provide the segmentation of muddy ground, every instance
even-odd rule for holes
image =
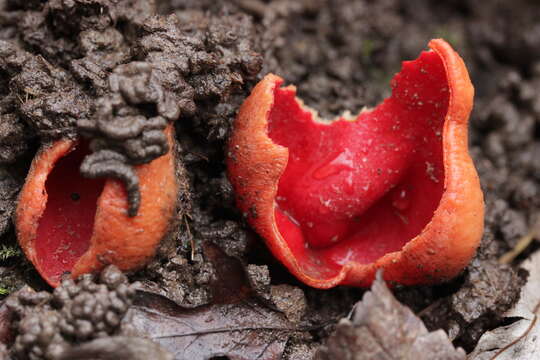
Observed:
[[[525,0],[477,2],[457,0],[443,2],[383,0],[372,1],[328,0],[269,1],[255,0],[181,0],[159,1],[155,4],[141,0],[54,0],[48,1],[2,0],[0,16],[0,224],[1,244],[12,250],[16,243],[11,219],[18,192],[38,144],[78,133],[77,119],[92,119],[97,101],[112,95],[106,80],[116,66],[134,61],[146,61],[159,69],[159,82],[178,102],[180,115],[175,124],[180,147],[180,165],[185,167],[188,191],[181,196],[182,210],[174,246],[163,247],[160,258],[132,277],[148,290],[165,295],[181,307],[193,308],[221,301],[228,294],[216,288],[216,281],[233,268],[240,271],[257,306],[281,311],[293,322],[310,329],[287,340],[284,359],[307,359],[332,331],[336,320],[348,314],[353,304],[361,298],[364,290],[341,288],[325,291],[308,288],[289,275],[271,255],[235,209],[231,187],[225,176],[224,149],[237,108],[261,76],[272,71],[298,87],[299,97],[328,118],[349,109],[354,112],[365,105],[374,106],[390,93],[389,81],[404,59],[415,59],[431,38],[443,37],[464,57],[476,90],[470,137],[471,151],[480,175],[486,202],[486,229],[478,254],[463,274],[448,284],[396,289],[397,298],[422,317],[428,329],[444,328],[455,345],[471,352],[482,333],[501,324],[501,316],[516,300],[527,274],[518,270],[520,262],[540,246],[532,244],[509,265],[499,265],[498,258],[513,247],[540,216],[540,25],[537,19],[540,3]],[[22,257],[8,254],[0,260],[1,288],[11,293],[27,283],[38,289],[48,289]],[[176,63],[176,71],[169,70],[167,64]],[[233,259],[225,266],[220,258]]]

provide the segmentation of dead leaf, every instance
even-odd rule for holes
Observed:
[[[408,308],[397,301],[382,279],[382,274],[378,274],[370,292],[365,293],[362,300],[355,305],[352,321],[345,318],[339,322],[334,333],[329,337],[326,343],[318,352],[315,358],[319,360],[343,359],[358,360],[391,360],[395,359],[408,360],[465,360],[465,353],[461,348],[455,349],[443,330],[428,332],[422,321]]]
[[[226,303],[231,303],[240,301],[250,295],[251,290],[245,272],[244,267],[238,259],[230,256],[226,255],[224,251],[216,245],[205,241],[202,245],[205,257],[212,263],[216,271],[216,279],[212,284],[213,302]]]
[[[469,359],[474,360],[531,360],[540,358],[540,342],[537,341],[540,336],[540,319],[538,319],[538,315],[540,304],[540,251],[537,251],[522,264],[522,268],[526,269],[530,273],[526,283],[521,290],[520,300],[504,316],[507,318],[518,318],[521,319],[507,326],[500,327],[492,331],[487,332],[481,337],[475,350],[469,355]]]
[[[278,303],[275,310],[254,299],[256,294],[251,287],[243,265],[239,260],[226,254],[218,247],[211,243],[203,243],[204,257],[210,262],[215,270],[215,278],[211,283],[213,303],[195,308],[184,307],[173,299],[169,298],[166,289],[157,289],[141,286],[134,304],[126,317],[129,322],[126,327],[134,327],[137,332],[146,334],[173,354],[176,359],[187,359],[194,360],[225,356],[232,360],[280,359],[289,338],[292,334],[309,330],[295,327],[305,311],[305,299],[302,290],[288,286],[274,286],[274,297]],[[290,322],[286,316],[295,322]]]
[[[194,309],[183,308],[167,298],[154,294],[139,292],[136,298],[134,306],[130,309],[126,318],[130,318],[130,325],[138,331],[148,334],[153,340],[175,355],[175,359],[201,360],[219,356],[226,356],[232,360],[268,360],[281,358],[286,343],[290,335],[296,331],[282,314],[253,303],[248,300],[233,304],[215,304]]]

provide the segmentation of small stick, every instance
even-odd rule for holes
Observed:
[[[538,318],[537,314],[540,307],[540,301],[535,307],[533,311],[534,316],[528,327],[522,335],[521,335],[509,344],[505,346],[495,353],[495,355],[489,360],[494,360],[500,355],[519,342],[528,335],[533,328],[536,324]]]
[[[186,227],[187,232],[190,239],[191,249],[191,261],[193,261],[195,254],[195,245],[193,236],[190,230],[189,224],[186,217],[184,217],[184,220]]]
[[[536,221],[528,233],[520,239],[514,248],[503,255],[499,260],[499,264],[509,264],[531,244],[534,239],[540,240],[540,216],[536,220]]]

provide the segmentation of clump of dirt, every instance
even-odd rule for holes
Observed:
[[[52,294],[46,291],[36,292],[28,287],[7,299],[7,306],[14,314],[14,319],[11,324],[18,334],[16,338],[12,349],[13,355],[21,359],[61,359],[64,352],[68,351],[72,345],[117,334],[121,331],[121,322],[132,303],[135,292],[133,285],[128,284],[127,277],[117,268],[111,265],[104,269],[98,278],[90,274],[83,275],[77,282],[70,279],[64,279],[59,287]]]
[[[239,262],[260,305],[276,309],[305,324],[329,324],[312,328],[309,336],[290,339],[285,358],[307,357],[331,333],[336,320],[347,315],[353,305],[362,296],[362,290],[342,288],[325,291],[311,289],[299,283],[279,265],[235,209],[233,192],[225,174],[224,149],[237,109],[258,79],[267,72],[274,72],[298,87],[298,95],[326,117],[375,105],[390,93],[389,81],[404,59],[414,59],[431,38],[442,37],[449,41],[464,58],[476,88],[475,108],[471,120],[471,151],[480,175],[486,199],[486,231],[477,256],[462,276],[444,285],[396,289],[396,297],[422,316],[429,330],[444,328],[456,345],[471,351],[482,332],[499,324],[501,315],[516,300],[526,275],[517,271],[518,262],[538,247],[534,245],[511,265],[499,265],[498,258],[516,244],[540,214],[540,101],[540,39],[534,15],[540,10],[538,4],[524,0],[479,4],[458,0],[437,4],[426,1],[405,2],[396,0],[303,0],[295,1],[231,0],[218,2],[211,0],[162,0],[157,2],[140,0],[64,0],[38,1],[6,0],[0,3],[0,175],[1,208],[0,235],[12,237],[10,218],[22,177],[38,141],[47,142],[62,136],[77,136],[81,124],[96,123],[101,98],[111,102],[116,92],[110,85],[110,76],[127,64],[144,63],[152,69],[148,84],[156,84],[166,96],[138,101],[137,94],[122,94],[122,104],[131,109],[125,116],[139,117],[134,126],[159,116],[175,123],[180,158],[189,179],[189,193],[183,194],[184,215],[173,238],[177,243],[162,250],[161,256],[136,276],[148,289],[167,296],[182,307],[195,307],[219,301],[215,286],[225,268],[210,259],[218,253]],[[119,134],[90,131],[107,140],[95,150],[111,149],[128,158],[130,153],[109,139]],[[148,149],[154,139],[142,131],[132,137],[140,142],[132,150]]]

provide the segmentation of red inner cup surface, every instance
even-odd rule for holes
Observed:
[[[304,267],[316,267],[321,260],[327,263],[328,271],[334,272],[350,261],[365,264],[371,263],[388,253],[400,250],[407,242],[419,234],[429,222],[440,201],[444,186],[442,134],[450,96],[443,62],[435,52],[423,52],[418,59],[403,63],[402,71],[392,79],[392,96],[374,109],[361,112],[355,120],[340,118],[330,123],[315,120],[312,112],[303,108],[296,99],[294,88],[275,88],[274,103],[268,118],[268,134],[272,141],[289,149],[288,164],[280,179],[276,201],[275,220],[280,232]]]
[[[79,172],[80,165],[84,157],[88,152],[87,146],[83,144],[62,158],[57,162],[46,180],[45,187],[48,197],[46,207],[40,219],[35,242],[36,253],[41,271],[45,277],[54,281],[59,279],[63,273],[70,272],[77,260],[86,252],[89,247],[94,225],[94,221],[97,205],[97,200],[103,189],[105,180],[101,179],[88,179],[81,176]]]

